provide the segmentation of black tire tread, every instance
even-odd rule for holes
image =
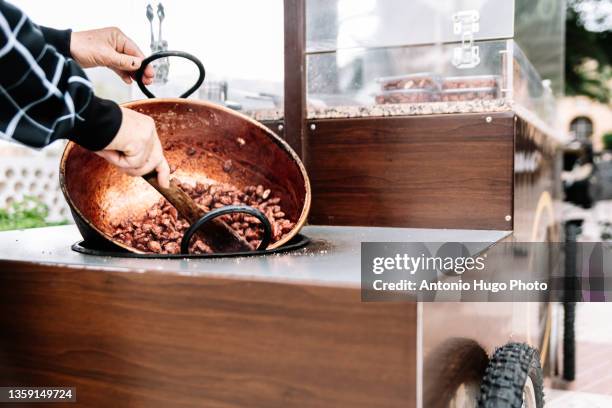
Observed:
[[[543,376],[539,360],[539,354],[537,350],[523,343],[508,343],[502,347],[498,348],[493,355],[486,370],[481,386],[481,390],[477,407],[482,408],[521,408],[523,400],[523,388],[529,375],[533,383],[537,406],[538,408],[543,407],[544,402],[543,385]]]

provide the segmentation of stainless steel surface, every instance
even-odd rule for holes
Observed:
[[[76,226],[62,226],[16,231],[0,232],[0,274],[3,268],[2,261],[7,260],[27,262],[34,264],[55,264],[69,267],[120,271],[143,272],[149,271],[187,275],[213,275],[231,278],[246,278],[260,280],[292,282],[306,282],[310,284],[360,286],[360,243],[369,241],[398,242],[466,242],[483,243],[483,248],[506,237],[510,232],[504,231],[424,229],[396,228],[347,227],[307,226],[301,232],[310,238],[312,243],[304,249],[289,253],[257,257],[192,260],[127,259],[84,255],[71,251],[70,246],[81,238]]]

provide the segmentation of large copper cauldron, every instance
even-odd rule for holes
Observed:
[[[177,169],[172,175],[183,182],[228,183],[240,188],[260,184],[269,188],[280,197],[283,210],[288,217],[296,226],[279,241],[270,245],[268,249],[278,248],[295,236],[305,223],[310,208],[311,196],[309,180],[302,162],[287,143],[261,124],[239,113],[209,102],[174,98],[160,98],[127,103],[123,106],[150,116],[155,120],[157,130],[170,166]],[[135,253],[142,252],[112,238],[116,223],[129,218],[138,218],[161,198],[160,194],[141,177],[129,177],[95,154],[71,142],[66,146],[60,165],[60,185],[82,236],[89,244],[101,249],[117,249],[117,246]],[[165,54],[158,53],[144,60],[143,67],[153,59],[177,53],[169,52]],[[232,164],[232,172],[224,171],[223,166],[230,159]],[[203,68],[200,63],[201,76],[199,83],[203,81]]]

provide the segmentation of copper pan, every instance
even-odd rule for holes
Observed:
[[[222,106],[204,101],[175,98],[157,98],[131,102],[121,105],[153,117],[168,163],[176,169],[172,176],[184,182],[228,183],[240,188],[250,185],[261,184],[281,198],[281,206],[287,216],[296,226],[280,240],[270,245],[269,249],[278,248],[293,238],[305,224],[311,203],[311,192],[309,180],[303,163],[289,145],[265,126],[246,116]],[[76,223],[84,239],[102,249],[115,249],[119,247],[135,253],[143,253],[112,238],[116,223],[129,218],[138,218],[162,196],[142,178],[127,176],[98,156],[70,141],[65,148],[60,165],[60,186],[69,205]],[[171,55],[189,55],[184,53],[167,52],[154,54],[143,62],[143,67],[153,59]],[[231,171],[224,170],[224,165],[231,160]],[[198,88],[203,78],[203,66],[200,81],[190,91]]]

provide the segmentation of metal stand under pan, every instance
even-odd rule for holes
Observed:
[[[182,254],[140,254],[127,251],[119,247],[112,247],[102,248],[91,245],[84,240],[77,242],[71,246],[71,250],[87,255],[117,257],[128,258],[161,259],[181,259],[188,258],[205,259],[231,257],[254,256],[266,255],[286,252],[296,250],[304,247],[310,243],[310,239],[302,234],[298,234],[284,245],[278,248],[267,250],[260,250],[245,252],[219,253],[205,254],[190,254],[186,255]]]

